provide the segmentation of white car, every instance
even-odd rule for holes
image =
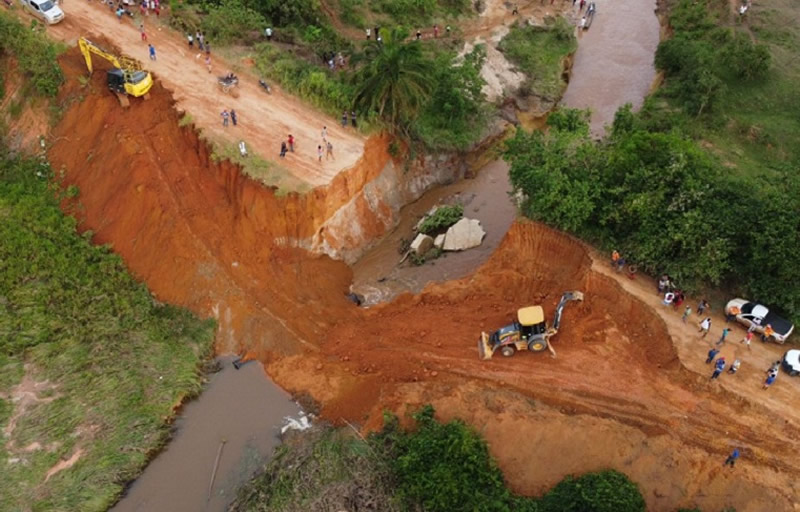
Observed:
[[[36,17],[40,19],[45,23],[49,25],[56,24],[64,19],[64,12],[51,0],[21,0],[23,7]]]
[[[735,315],[737,321],[749,327],[754,323],[756,323],[755,331],[763,335],[766,326],[770,325],[774,332],[771,337],[778,343],[783,344],[793,331],[794,327],[792,323],[773,313],[765,306],[744,300],[739,297],[728,302],[725,307],[725,314],[729,315],[734,307],[738,308],[739,313]]]
[[[782,360],[782,365],[784,370],[791,376],[795,376],[800,374],[800,350],[793,349],[786,352]]]

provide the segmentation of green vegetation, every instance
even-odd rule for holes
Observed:
[[[437,208],[434,214],[426,217],[420,226],[419,231],[426,234],[436,234],[442,232],[462,218],[463,214],[463,206],[460,204],[444,205]]]
[[[255,31],[257,38],[266,25],[266,21],[260,13],[249,7],[240,0],[221,0],[217,5],[207,5],[207,14],[203,16],[200,27],[208,38],[218,44],[225,44],[243,41]]]
[[[562,17],[546,18],[546,26],[532,26],[521,23],[514,24],[509,33],[500,41],[499,50],[504,52],[509,61],[515,64],[528,78],[522,89],[523,93],[537,95],[552,100],[558,100],[566,85],[562,78],[564,59],[577,49],[577,41],[574,35],[574,28]]]
[[[357,438],[349,430],[327,431],[298,435],[282,446],[264,471],[241,490],[232,510],[283,512],[317,509],[314,504],[325,503],[329,509],[400,511],[424,510],[428,512],[477,511],[566,512],[643,512],[646,506],[637,486],[620,473],[613,471],[590,473],[577,478],[567,477],[542,498],[529,498],[513,495],[505,485],[502,474],[489,454],[484,440],[472,429],[459,420],[443,424],[435,421],[433,407],[427,406],[414,415],[416,430],[401,430],[396,416],[386,415],[384,430],[365,439]]]
[[[777,183],[760,182],[734,175],[675,127],[664,133],[653,130],[646,113],[634,117],[629,106],[619,111],[610,135],[600,146],[589,139],[586,115],[570,110],[551,116],[549,133],[517,131],[516,137],[508,142],[505,157],[511,164],[510,176],[514,187],[527,195],[523,208],[526,214],[610,248],[617,248],[650,273],[669,272],[686,289],[720,284],[777,307],[794,316],[800,315],[800,288],[785,285],[800,279],[800,178],[790,173]]]
[[[674,29],[674,36],[660,45],[655,62],[666,73],[666,84],[650,102],[650,118],[661,127],[676,125],[694,138],[698,139],[734,173],[769,180],[781,180],[788,166],[796,168],[800,155],[800,147],[796,143],[800,128],[800,110],[796,91],[800,76],[800,64],[796,57],[800,49],[800,36],[794,28],[800,24],[800,4],[787,0],[779,0],[749,10],[741,22],[731,11],[727,3],[682,0],[673,2],[668,20]]]
[[[257,70],[263,75],[277,81],[280,85],[296,94],[314,106],[333,116],[339,116],[343,111],[351,109],[354,95],[354,88],[346,79],[346,75],[342,73],[332,73],[325,69],[289,52],[280,50],[275,46],[267,43],[263,43],[256,46],[255,63]]]
[[[14,16],[4,11],[0,11],[0,57],[7,52],[15,56],[20,70],[24,73],[36,92],[44,96],[55,96],[64,78],[57,61],[59,50],[57,46],[38,31],[26,27]]]
[[[59,202],[79,194],[75,186],[59,194],[48,164],[4,157],[0,162],[0,367],[0,427],[13,430],[0,444],[3,477],[0,481],[0,510],[62,510],[105,511],[116,499],[126,482],[137,476],[151,455],[168,439],[169,428],[165,421],[173,415],[173,406],[201,390],[200,364],[210,353],[214,329],[213,321],[202,322],[184,310],[156,303],[144,286],[130,277],[119,258],[106,247],[91,245],[92,232],[76,233],[76,220],[61,213]],[[77,453],[73,466],[47,477],[48,470]],[[13,401],[18,391],[30,391],[29,400]]]
[[[442,18],[451,18],[470,12],[471,2],[467,0],[377,0],[376,5],[376,10],[390,16],[393,21],[399,24],[415,28],[423,25],[427,26],[435,17]]]

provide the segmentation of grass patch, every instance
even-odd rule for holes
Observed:
[[[49,167],[37,161],[0,159],[0,339],[0,393],[7,398],[0,400],[0,426],[19,413],[13,433],[0,446],[3,476],[0,480],[0,510],[63,510],[104,511],[115,502],[125,483],[137,476],[151,456],[167,439],[170,432],[165,420],[172,416],[174,406],[201,389],[200,362],[210,355],[214,329],[214,321],[201,321],[182,309],[156,303],[144,285],[134,280],[127,272],[120,258],[105,247],[90,244],[91,232],[78,235],[75,220],[62,214]],[[18,411],[9,399],[21,381],[40,383],[35,400]],[[60,460],[66,460],[80,448],[82,455],[72,467],[57,473],[45,482],[45,474]],[[42,448],[26,451],[22,448],[36,442]]]
[[[184,113],[181,117],[178,122],[179,127],[185,127],[190,125],[194,123],[194,120],[192,116],[188,113]]]
[[[276,196],[280,197],[292,192],[304,193],[312,188],[308,183],[299,179],[286,169],[267,160],[252,152],[252,147],[248,147],[248,157],[243,157],[238,149],[238,145],[219,140],[214,140],[210,142],[213,148],[212,159],[216,162],[228,160],[240,166],[246,175],[268,186],[276,188]]]
[[[516,65],[528,78],[522,90],[532,94],[552,100],[558,99],[567,85],[562,78],[563,70],[563,60],[577,49],[577,41],[574,35],[574,28],[562,17],[547,18],[545,26],[531,26],[526,24],[516,23],[500,42],[498,49],[504,53],[510,62]]]

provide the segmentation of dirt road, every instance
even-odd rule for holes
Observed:
[[[212,73],[208,73],[205,66],[205,55],[189,48],[186,39],[160,23],[155,16],[146,17],[144,23],[148,41],[141,41],[138,17],[135,21],[126,17],[120,23],[108,8],[94,1],[74,1],[63,6],[66,16],[62,23],[48,28],[48,34],[74,45],[78,38],[101,35],[130,56],[141,60],[149,70],[173,92],[178,108],[186,112],[207,137],[234,145],[243,140],[248,144],[251,153],[256,153],[275,165],[274,173],[289,174],[296,179],[278,180],[278,184],[285,182],[292,188],[305,188],[329,183],[341,170],[351,167],[363,153],[365,139],[350,128],[342,129],[338,121],[310,108],[294,97],[273,86],[272,94],[268,95],[258,86],[258,78],[249,73],[240,73],[239,97],[235,98],[220,91],[215,78],[230,71],[232,63],[226,63],[216,53],[212,53]],[[326,126],[337,159],[318,163],[316,146],[321,143],[321,129]],[[296,138],[296,151],[283,159],[279,158],[280,143],[290,134]],[[240,126],[223,128],[221,114],[223,109],[236,109]],[[153,44],[157,53],[157,62],[149,61],[147,43]],[[96,57],[97,68],[104,70],[108,66]],[[130,108],[139,108],[138,101],[133,101]]]

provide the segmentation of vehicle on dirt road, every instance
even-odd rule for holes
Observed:
[[[45,24],[50,25],[58,23],[64,19],[64,12],[51,0],[20,0],[22,7],[34,16],[42,20]]]
[[[134,59],[114,55],[104,50],[82,36],[79,40],[79,47],[85,59],[90,76],[93,72],[92,53],[108,61],[114,67],[107,74],[107,86],[117,97],[123,107],[129,107],[128,96],[149,98],[148,94],[153,84],[152,75],[147,71],[143,70],[140,62]]]
[[[785,353],[782,359],[782,364],[783,368],[789,375],[794,376],[800,375],[800,350],[792,349]]]
[[[739,298],[736,298],[729,301],[725,307],[725,314],[729,315],[733,314],[738,322],[749,327],[755,323],[755,331],[763,335],[768,324],[774,332],[768,336],[778,343],[783,344],[788,337],[792,334],[794,327],[792,323],[772,312],[765,306]]]
[[[238,94],[234,92],[234,88],[238,86],[239,80],[237,76],[231,72],[226,75],[217,77],[217,81],[221,89],[225,93],[230,94],[235,97],[238,97]]]
[[[552,326],[548,328],[544,316],[542,306],[532,306],[519,309],[516,321],[496,331],[490,336],[483,332],[478,344],[481,359],[486,360],[491,358],[498,350],[504,357],[512,357],[517,351],[524,350],[539,352],[549,349],[555,357],[555,352],[549,342],[550,338],[556,335],[560,326],[563,309],[568,301],[583,301],[583,294],[577,290],[564,293],[556,309],[554,320]]]

